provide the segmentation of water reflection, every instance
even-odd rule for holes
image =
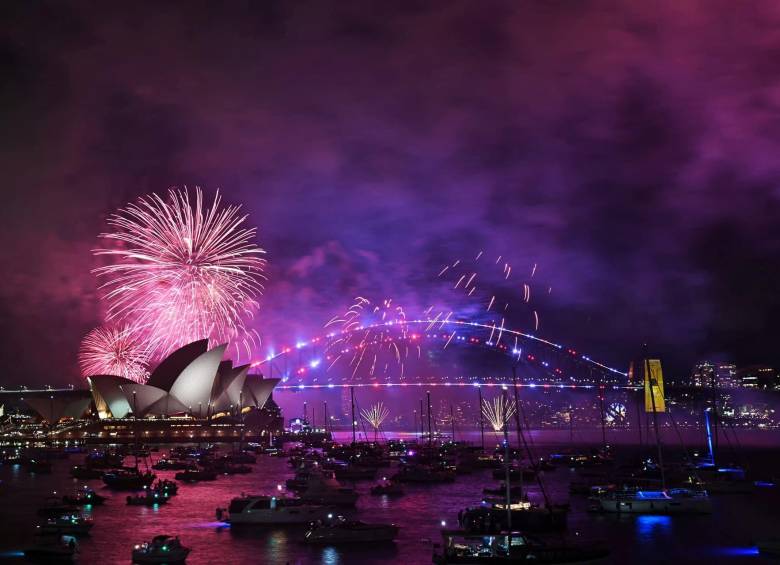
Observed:
[[[637,533],[640,539],[651,539],[660,535],[666,534],[671,530],[672,522],[671,516],[655,515],[643,515],[636,517],[636,525]]]

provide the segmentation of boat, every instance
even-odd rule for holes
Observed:
[[[298,498],[290,498],[260,495],[241,495],[243,496],[232,499],[227,509],[218,508],[216,512],[217,520],[228,522],[231,526],[246,525],[272,525],[305,524],[327,519],[333,512],[328,508],[321,505],[309,504]]]
[[[149,486],[155,479],[155,475],[150,472],[141,473],[137,470],[131,470],[123,469],[104,473],[102,477],[103,482],[111,488],[127,490],[137,490]]]
[[[187,461],[178,460],[170,459],[160,459],[152,465],[152,469],[157,470],[190,470],[195,469],[194,463]]]
[[[606,492],[603,496],[596,500],[595,510],[603,512],[629,514],[671,514],[694,513],[710,513],[712,509],[711,501],[705,491],[695,491],[688,489],[679,488],[675,489],[653,491],[643,490],[618,490]]]
[[[49,563],[58,563],[73,562],[78,550],[78,546],[75,536],[63,535],[61,536],[37,536],[35,544],[29,547],[24,549],[24,556],[28,559],[35,561]]]
[[[354,489],[342,486],[329,471],[323,471],[311,474],[305,488],[300,495],[302,501],[312,504],[329,505],[347,507],[351,507],[355,505],[359,496]]]
[[[105,502],[106,497],[99,495],[91,488],[87,486],[84,486],[83,490],[76,491],[73,495],[63,495],[62,500],[63,504],[76,506],[95,505],[101,505]]]
[[[157,535],[149,542],[137,545],[133,548],[132,555],[132,562],[140,564],[166,564],[183,563],[186,559],[192,550],[182,545],[178,537],[173,537],[166,535]]]
[[[78,508],[71,504],[66,504],[61,501],[61,499],[55,496],[50,496],[45,500],[44,505],[37,510],[37,515],[45,517],[57,517],[62,515],[71,514],[78,512]]]
[[[210,470],[203,469],[201,470],[191,470],[179,472],[175,474],[175,479],[180,481],[187,482],[209,481],[213,481],[217,479],[217,473]]]
[[[457,564],[515,564],[523,562],[538,564],[553,564],[595,562],[608,556],[610,552],[605,545],[594,543],[571,543],[564,540],[541,540],[520,532],[503,532],[491,535],[467,532],[460,530],[442,530],[443,544],[434,544],[433,562],[440,565]]]
[[[510,502],[511,527],[528,532],[558,531],[566,529],[567,523],[568,509],[561,507],[544,508],[526,501]],[[504,531],[508,528],[506,502],[491,502],[485,501],[481,506],[471,509],[467,509],[463,512],[461,523],[463,529],[472,532],[482,532],[487,533]]]
[[[126,499],[128,505],[139,506],[154,506],[168,503],[168,498],[162,494],[152,490],[146,490],[146,493],[133,496],[127,496]]]
[[[396,524],[374,524],[358,521],[346,520],[343,516],[339,516],[333,520],[317,522],[305,533],[304,542],[308,544],[324,544],[328,545],[362,543],[383,543],[392,542],[398,536],[399,528]]]
[[[151,490],[158,493],[167,498],[168,497],[177,495],[178,491],[178,485],[176,482],[165,479],[161,479],[152,485]]]
[[[257,460],[256,456],[249,453],[243,452],[237,452],[224,456],[224,459],[230,463],[237,464],[256,464]]]
[[[94,524],[91,518],[75,515],[66,515],[55,518],[50,518],[43,523],[37,526],[37,531],[42,534],[52,534],[61,535],[63,534],[76,536],[89,534]]]
[[[98,479],[102,478],[104,471],[101,469],[95,468],[88,465],[76,465],[71,468],[70,472],[71,476],[77,479],[85,480],[94,479]]]
[[[429,465],[418,465],[406,465],[400,468],[399,472],[393,477],[396,481],[414,483],[432,483],[453,482],[455,479],[455,474],[452,470]]]
[[[370,492],[373,495],[400,496],[404,494],[404,490],[401,484],[393,481],[383,480],[372,487]]]
[[[334,471],[336,479],[341,480],[348,480],[352,481],[363,480],[373,480],[376,474],[376,467],[367,467],[347,464],[349,465],[339,465],[335,467]]]

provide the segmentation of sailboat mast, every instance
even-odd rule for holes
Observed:
[[[505,482],[507,525],[508,534],[511,536],[512,525],[511,504],[510,463],[509,436],[508,431],[509,421],[507,414],[508,405],[507,400],[506,389],[503,393],[504,407],[504,415],[503,428],[505,452],[504,458],[505,470]]]
[[[645,371],[650,389],[650,394],[652,410],[654,430],[655,434],[658,454],[658,460],[661,476],[662,490],[666,489],[664,464],[663,461],[663,454],[658,426],[657,414],[656,407],[654,389],[654,380],[650,371],[650,366],[649,361],[646,357],[644,361],[645,367]]]
[[[484,429],[484,422],[482,408],[483,402],[481,390],[481,385],[477,387],[478,391],[479,405],[478,404],[479,419],[481,439],[481,448],[484,453],[485,448]]]
[[[354,387],[350,386],[351,404],[352,426],[352,441],[353,447],[356,443],[356,423],[355,412],[354,391]]]

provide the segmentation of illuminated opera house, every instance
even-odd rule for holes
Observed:
[[[187,416],[198,419],[210,419],[229,416],[235,416],[264,408],[278,380],[249,374],[250,365],[233,366],[232,362],[222,360],[227,345],[221,345],[209,350],[208,341],[204,339],[189,344],[175,351],[159,364],[144,385],[115,375],[96,375],[87,378],[99,419],[121,419],[131,414],[136,418]]]

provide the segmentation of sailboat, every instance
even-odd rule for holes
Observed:
[[[706,491],[683,488],[667,489],[657,415],[659,411],[665,411],[665,400],[663,394],[663,384],[660,360],[654,359],[644,359],[645,375],[645,411],[652,411],[661,480],[661,490],[628,489],[609,491],[597,499],[596,509],[603,512],[633,514],[669,514],[692,513],[710,513],[712,509],[710,500]]]

